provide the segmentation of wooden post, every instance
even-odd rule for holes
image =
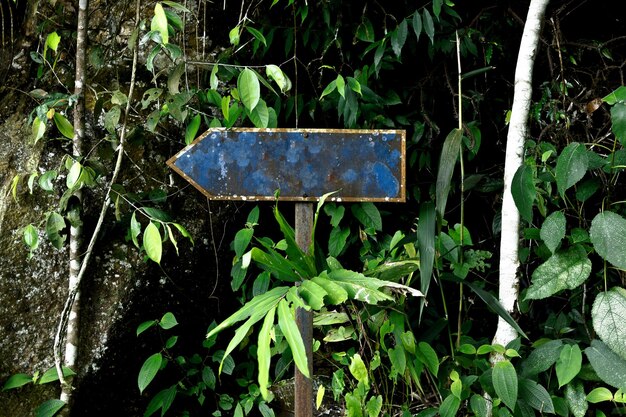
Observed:
[[[312,312],[299,308],[296,311],[296,322],[304,343],[309,371],[311,378],[307,378],[296,368],[295,372],[294,391],[294,411],[295,417],[312,417],[313,413],[313,388],[312,379],[313,375],[312,340]],[[311,241],[314,216],[313,203],[296,203],[295,208],[295,238],[298,245],[304,252],[308,251],[310,246],[315,243]]]

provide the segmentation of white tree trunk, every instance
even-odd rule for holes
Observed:
[[[518,282],[517,271],[519,266],[518,253],[519,229],[520,216],[511,193],[511,183],[516,172],[523,162],[523,148],[527,136],[529,112],[532,90],[532,73],[536,52],[538,47],[540,30],[545,10],[549,0],[531,0],[527,17],[521,41],[515,74],[514,97],[507,140],[504,179],[504,191],[501,215],[501,234],[500,257],[499,286],[499,301],[510,314],[514,311],[518,293]],[[500,317],[497,328],[492,344],[500,344],[505,346],[518,336],[516,330]]]

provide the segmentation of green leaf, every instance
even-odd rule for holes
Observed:
[[[240,41],[240,26],[235,26],[234,28],[230,30],[229,35],[229,42],[234,46],[238,46]]]
[[[382,221],[380,213],[374,204],[370,202],[360,203],[362,204],[351,205],[352,212],[357,219],[366,229],[370,228],[378,231],[382,230]]]
[[[419,42],[419,39],[423,29],[422,20],[421,16],[417,10],[414,13],[413,17],[412,22],[413,29],[416,37],[416,42]]]
[[[48,170],[50,171],[47,171],[39,177],[38,182],[40,187],[45,191],[52,192],[54,189],[54,180],[56,180],[58,174],[57,171],[53,170]]]
[[[142,323],[137,327],[136,334],[138,336],[145,331],[150,328],[157,324],[159,322],[156,320],[150,320]]]
[[[619,102],[623,102],[626,101],[626,86],[621,86],[603,98],[602,100],[606,103],[610,105],[613,105]]]
[[[24,242],[28,247],[31,252],[37,249],[39,242],[39,238],[37,229],[31,224],[30,224],[23,228],[23,238]]]
[[[324,305],[324,298],[328,295],[324,288],[311,280],[304,280],[298,288],[298,292],[299,294],[313,310],[320,310]]]
[[[544,343],[532,351],[526,360],[522,364],[521,371],[523,376],[533,376],[545,371],[555,364],[559,357],[564,343],[558,339],[556,340],[552,340]]]
[[[267,47],[267,43],[266,39],[262,33],[258,30],[254,28],[246,26],[246,30],[265,46]]]
[[[56,249],[60,250],[63,246],[65,240],[65,236],[62,236],[58,233],[66,227],[65,219],[59,214],[55,212],[51,212],[48,216],[46,222],[46,234],[50,242]]]
[[[527,292],[525,299],[543,299],[551,296],[565,289],[574,289],[583,284],[590,274],[592,267],[591,261],[588,258],[585,249],[580,245],[575,245],[565,250],[557,252],[535,270],[532,275],[532,283]]]
[[[588,166],[588,155],[585,146],[580,143],[575,142],[568,145],[558,157],[555,172],[557,188],[562,198],[564,197],[566,190],[576,184],[586,173]]]
[[[162,253],[162,242],[160,233],[158,227],[152,222],[150,222],[145,229],[143,235],[143,244],[147,257],[158,264],[160,264]]]
[[[55,111],[53,118],[55,124],[60,133],[64,136],[69,139],[73,139],[74,135],[74,130],[72,125],[67,118],[60,113]]]
[[[348,228],[343,229],[340,227],[336,227],[331,230],[329,237],[329,241],[328,246],[329,255],[333,257],[338,257],[346,246],[347,240],[350,235],[350,229]]]
[[[120,106],[116,106],[111,107],[105,114],[104,119],[104,126],[107,131],[112,135],[116,135],[116,131],[121,115],[121,110]]]
[[[168,23],[166,14],[161,3],[156,3],[154,11],[154,16],[151,22],[151,30],[159,33],[161,38],[161,42],[165,45],[167,45],[169,40]]]
[[[494,364],[492,376],[494,389],[499,398],[512,410],[514,411],[518,396],[518,378],[514,367],[509,360],[504,360]]]
[[[348,292],[340,285],[328,279],[328,275],[324,272],[321,276],[315,277],[310,280],[323,288],[326,292],[325,301],[329,304],[333,305],[337,305],[342,303],[348,299]]]
[[[565,216],[562,212],[558,211],[550,214],[545,220],[542,225],[540,233],[541,238],[552,253],[554,253],[565,236],[566,230],[566,221]]]
[[[470,399],[470,408],[476,417],[488,417],[488,413],[487,402],[485,398],[475,393]]]
[[[506,309],[502,305],[496,297],[490,293],[480,288],[471,282],[469,281],[464,281],[464,284],[469,287],[472,291],[478,295],[489,308],[510,325],[521,335],[528,340],[528,337]]]
[[[167,330],[172,328],[179,324],[178,323],[173,313],[169,312],[168,312],[163,315],[163,316],[159,322],[159,325],[162,329]]]
[[[336,89],[337,89],[337,84],[336,80],[332,80],[325,88],[322,93],[320,97],[320,100],[325,96],[331,93]]]
[[[365,407],[368,417],[377,417],[380,413],[382,409],[383,401],[382,395],[379,394],[379,395],[375,397],[371,397],[366,404]]]
[[[511,185],[511,191],[513,198],[522,218],[532,224],[533,210],[533,205],[536,198],[536,189],[533,180],[532,168],[525,164],[519,167],[514,176]]]
[[[248,112],[248,117],[253,123],[255,127],[260,128],[267,128],[269,121],[269,111],[266,103],[264,100],[260,99],[258,103],[253,110]]]
[[[255,73],[248,68],[245,68],[239,75],[237,82],[237,87],[242,102],[248,111],[252,111],[257,105],[260,99],[260,83]]]
[[[33,382],[33,378],[27,374],[21,373],[11,375],[3,385],[2,391],[6,391],[6,390],[18,388],[25,385]]]
[[[462,133],[462,129],[453,129],[445,139],[440,157],[436,183],[436,210],[440,218],[444,217],[446,205],[451,185],[452,178],[461,148]],[[428,13],[425,9],[423,13]]]
[[[345,99],[345,81],[342,75],[340,74],[338,74],[335,81],[337,90],[341,96]]]
[[[57,399],[53,399],[44,402],[36,409],[35,413],[35,417],[51,417],[55,415],[65,406],[65,402]]]
[[[565,390],[565,399],[567,403],[569,409],[575,417],[583,417],[586,415],[588,408],[588,404],[585,393],[584,388],[582,383],[578,381],[574,381],[566,385]]]
[[[188,145],[192,143],[196,136],[198,132],[201,122],[201,117],[199,113],[193,117],[189,123],[186,128],[185,135],[185,144]]]
[[[367,277],[360,273],[343,269],[331,271],[328,275],[330,279],[341,286],[347,291],[349,299],[357,300],[371,304],[376,304],[381,301],[393,301],[392,297],[378,290],[386,282],[371,277]]]
[[[559,384],[559,388],[569,383],[580,372],[582,364],[582,353],[578,345],[574,344],[575,345],[564,345],[562,350],[561,350],[559,358],[556,363],[556,372]]]
[[[66,185],[68,189],[73,189],[80,186],[79,181],[83,168],[81,164],[76,160],[71,166],[67,175],[66,180]]]
[[[402,49],[406,41],[408,33],[408,24],[406,19],[404,19],[391,34],[391,44],[394,54],[399,58],[401,54]]]
[[[605,344],[599,340],[593,340],[590,347],[585,349],[585,353],[597,375],[606,383],[618,389],[626,387],[626,361],[615,353]]]
[[[626,360],[626,290],[619,287],[614,287],[608,291],[598,293],[593,304],[591,315],[594,329],[600,338],[611,350],[619,355],[622,359]]]
[[[254,231],[252,228],[246,228],[238,231],[234,238],[233,245],[236,257],[239,258],[243,255],[247,248],[252,238]]]
[[[141,224],[137,221],[136,216],[136,211],[134,211],[131,217],[130,223],[130,227],[129,231],[131,239],[135,246],[138,248],[140,247],[138,241],[138,237],[141,232]]]
[[[612,130],[616,137],[620,142],[624,146],[626,146],[626,103],[620,102],[614,105],[611,109],[611,114]]]
[[[44,384],[57,381],[59,380],[58,372],[55,366],[53,366],[46,371],[41,377],[38,381],[38,384]],[[62,368],[63,376],[67,378],[76,375],[74,371],[64,365]]]
[[[57,52],[58,46],[60,42],[61,38],[56,31],[49,33],[46,38],[46,41],[45,46],[48,47],[54,51]]]
[[[289,79],[280,68],[276,65],[271,64],[266,66],[266,73],[267,77],[275,82],[281,91],[281,92],[285,93],[291,89],[292,85],[291,81]]]
[[[587,402],[596,403],[607,401],[613,401],[613,395],[610,390],[604,387],[597,387],[590,392],[586,397]]]
[[[448,395],[441,404],[439,408],[439,415],[442,417],[455,417],[460,406],[460,399],[453,395]]]
[[[604,211],[595,216],[592,222],[590,230],[590,238],[595,250],[601,257],[620,269],[626,269],[626,220],[621,216],[615,213],[608,211]]]
[[[423,9],[422,22],[423,22],[424,30],[431,42],[431,45],[434,44],[434,35],[435,31],[434,24],[432,17],[430,13],[427,9]]]
[[[363,360],[357,352],[352,358],[349,366],[349,370],[353,377],[359,382],[369,386],[369,379],[367,369]]]
[[[298,327],[296,326],[294,313],[290,308],[287,301],[282,298],[278,304],[278,323],[281,330],[286,339],[291,350],[294,361],[300,372],[306,377],[310,377],[309,366],[304,343]]]
[[[46,123],[41,121],[42,120],[38,118],[40,117],[35,117],[32,124],[32,131],[31,138],[35,144],[44,136],[46,129]]]
[[[145,388],[149,385],[156,375],[160,368],[162,363],[162,357],[161,353],[155,353],[145,360],[142,366],[138,375],[138,388],[142,394]]]
[[[272,307],[266,314],[258,336],[257,356],[258,364],[258,376],[259,388],[264,400],[268,397],[269,376],[271,357],[271,353],[270,344],[276,309],[276,307]]]
[[[425,365],[434,377],[437,377],[438,373],[439,365],[439,360],[435,350],[427,343],[422,341],[418,343],[417,349],[415,353],[416,357]]]
[[[543,413],[550,413],[554,414],[555,412],[554,406],[550,395],[544,387],[536,382],[528,379],[521,379],[519,382],[519,399],[525,402],[533,408]]]
[[[419,314],[420,320],[422,314],[429,288],[434,264],[435,250],[435,234],[436,218],[435,205],[430,201],[420,205],[419,214],[417,236],[419,249],[420,263],[420,291],[424,294],[424,298],[420,300],[420,310]]]

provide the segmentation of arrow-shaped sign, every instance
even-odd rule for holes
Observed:
[[[230,129],[210,129],[166,163],[209,198],[224,200],[274,200],[278,190],[280,200],[305,201],[315,201],[324,194],[334,191],[339,191],[332,196],[335,201],[378,201],[405,202],[405,130],[345,130],[323,129],[270,129],[234,128]]]

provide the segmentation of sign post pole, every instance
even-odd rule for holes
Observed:
[[[313,342],[312,331],[312,312],[298,307],[296,310],[296,323],[301,334],[305,348],[310,379],[303,375],[296,367],[294,378],[294,411],[295,417],[312,417],[313,413],[313,367],[312,346]],[[315,244],[311,240],[314,216],[313,203],[295,203],[295,236],[296,242],[302,251],[307,252],[312,244]]]

